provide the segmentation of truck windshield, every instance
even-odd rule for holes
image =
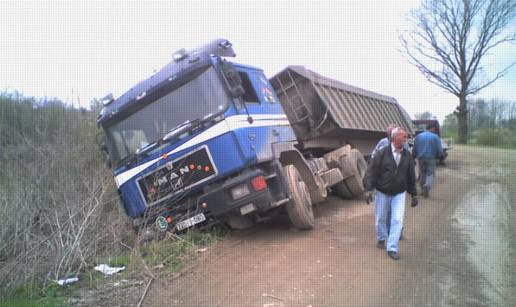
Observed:
[[[111,160],[117,166],[123,158],[136,153],[138,149],[142,148],[162,138],[171,130],[188,120],[192,121],[203,117],[209,114],[217,113],[225,109],[229,98],[217,73],[214,68],[210,67],[196,78],[160,98],[108,128],[106,132]]]

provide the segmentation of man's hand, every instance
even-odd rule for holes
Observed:
[[[373,202],[373,192],[371,191],[366,191],[365,193],[366,203],[369,204]]]
[[[418,197],[414,195],[413,194],[411,201],[411,207],[416,207],[418,204]]]

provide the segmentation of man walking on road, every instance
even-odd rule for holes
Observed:
[[[389,145],[391,142],[391,135],[393,130],[398,127],[396,124],[389,124],[386,130],[386,137],[385,137],[378,142],[373,151],[371,154],[371,159],[375,157],[373,156],[384,147]],[[387,219],[386,225],[387,227],[387,232],[389,232],[390,226],[391,213],[389,209],[386,219]],[[409,148],[408,143],[405,143],[403,147],[403,148],[408,150]],[[400,236],[400,240],[403,240],[404,236],[403,235],[403,228]]]
[[[389,256],[395,260],[399,260],[398,245],[403,226],[406,192],[410,193],[412,197],[411,207],[415,207],[418,203],[415,179],[414,161],[409,151],[404,148],[408,136],[406,131],[402,128],[397,127],[391,133],[392,142],[377,152],[369,165],[364,181],[367,201],[370,202],[372,198],[372,191],[376,188],[375,197],[375,221],[377,240],[377,247],[381,248],[385,248],[385,242],[387,241],[386,249]],[[389,211],[391,212],[390,223],[390,230],[387,229],[387,216]]]
[[[440,139],[436,132],[437,128],[435,124],[432,123],[427,125],[426,130],[416,136],[414,145],[413,154],[414,158],[418,159],[420,179],[420,183],[423,196],[428,199],[429,193],[433,183],[435,174],[437,160],[444,155]]]

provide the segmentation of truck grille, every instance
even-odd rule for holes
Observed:
[[[137,181],[142,195],[148,205],[152,205],[158,202],[169,198],[205,181],[209,180],[217,175],[217,170],[206,146],[203,146],[193,152],[169,162],[155,170],[151,173],[143,176]]]

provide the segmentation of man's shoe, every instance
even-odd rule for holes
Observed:
[[[385,249],[386,248],[385,245],[385,240],[381,240],[377,241],[377,248],[381,249]]]
[[[394,251],[388,251],[387,253],[389,257],[393,259],[394,260],[399,260],[400,258],[400,257],[398,253]]]
[[[423,193],[424,198],[428,198],[429,196],[429,188],[427,187],[423,187],[422,191]]]

